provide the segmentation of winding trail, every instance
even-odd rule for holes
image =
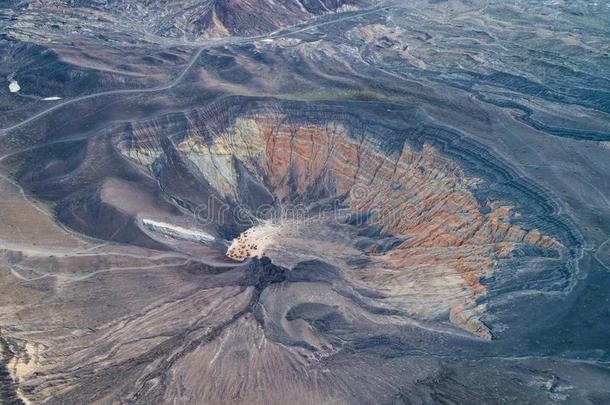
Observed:
[[[606,263],[599,257],[599,253],[603,250],[605,245],[609,243],[610,243],[610,238],[608,238],[608,239],[601,243],[593,254],[593,256],[598,263],[606,269],[606,270],[610,272],[610,266]]]
[[[0,130],[0,135],[5,135],[10,132],[64,107],[78,102],[103,96],[121,94],[146,93],[162,91],[170,89],[176,86],[180,82],[193,66],[205,48],[200,48],[195,53],[188,65],[183,70],[173,81],[168,84],[151,88],[137,89],[123,89],[100,92],[74,98],[55,105],[20,122],[12,126]]]
[[[337,23],[379,12],[390,7],[386,5],[387,1],[384,1],[372,7],[360,10],[359,12],[353,12],[348,15],[326,21],[312,20],[310,24],[302,24],[273,32],[269,34],[246,37],[229,37],[210,41],[200,45],[188,64],[174,80],[164,85],[149,88],[109,90],[73,98],[57,104],[30,117],[12,126],[0,129],[0,139],[7,134],[66,106],[74,104],[78,102],[104,96],[124,94],[131,94],[150,93],[169,90],[178,85],[189,72],[199,58],[199,57],[204,50],[220,46],[232,44],[242,44],[265,39],[273,39],[286,37],[307,31],[314,28]]]

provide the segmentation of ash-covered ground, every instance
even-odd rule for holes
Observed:
[[[0,401],[9,404],[47,403],[304,404],[468,404],[525,403],[610,404],[610,4],[606,1],[362,1],[358,0],[278,1],[9,0],[0,4],[0,202]]]

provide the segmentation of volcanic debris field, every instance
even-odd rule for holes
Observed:
[[[487,0],[371,1],[360,0],[274,1],[4,0],[0,5],[0,215],[0,401],[5,404],[437,404],[609,404],[610,392],[610,4],[606,1]]]

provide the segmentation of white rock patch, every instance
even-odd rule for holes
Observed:
[[[171,224],[156,221],[148,219],[143,219],[143,224],[152,231],[160,233],[171,238],[199,242],[211,242],[215,240],[214,236],[200,230],[194,230]]]
[[[15,93],[19,91],[20,91],[21,88],[16,80],[11,80],[9,84],[9,90],[11,93]]]

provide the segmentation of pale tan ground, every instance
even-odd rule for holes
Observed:
[[[265,222],[245,231],[233,240],[227,251],[227,256],[233,259],[241,261],[253,257],[260,258],[264,255],[266,251],[277,239],[281,226],[273,224],[270,222]]]
[[[74,236],[56,224],[48,208],[42,204],[29,202],[21,193],[17,187],[4,178],[0,177],[0,219],[0,248],[8,241],[12,244],[22,244],[34,246],[47,246],[67,248],[81,248],[88,244]]]

